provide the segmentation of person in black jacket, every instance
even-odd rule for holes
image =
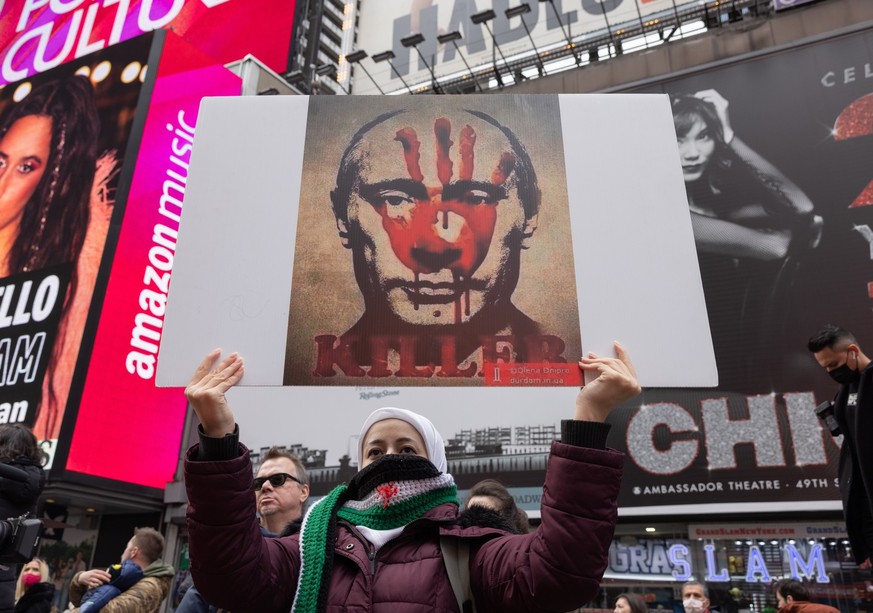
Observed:
[[[45,483],[45,473],[42,467],[46,457],[30,429],[21,424],[0,424],[0,464],[5,465],[0,468],[0,520],[35,514],[37,502]],[[2,564],[0,568],[0,613],[12,613],[15,602],[15,584],[18,572],[18,566],[14,564]]]
[[[861,569],[870,570],[873,556],[873,446],[865,437],[873,433],[873,370],[870,358],[864,354],[854,335],[848,331],[829,323],[808,340],[808,350],[814,354],[815,359],[840,386],[834,401],[834,414],[843,438],[839,460],[839,483],[848,535],[855,561]]]
[[[54,587],[50,581],[50,573],[47,563],[42,559],[34,558],[23,567],[16,583],[15,602],[15,613],[50,613],[54,594]]]

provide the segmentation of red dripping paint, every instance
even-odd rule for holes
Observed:
[[[496,167],[492,173],[491,182],[496,185],[503,185],[507,180],[514,169],[515,158],[511,152],[503,152]]]
[[[395,139],[402,144],[404,153],[405,161],[408,173],[413,180],[421,182],[424,178],[420,166],[420,142],[414,129],[410,127],[405,127],[396,132]]]
[[[453,164],[449,155],[451,147],[453,143],[451,139],[451,122],[446,118],[442,117],[435,120],[434,125],[434,133],[436,141],[437,171],[438,180],[442,185],[446,185],[451,182],[453,169]]]
[[[469,281],[487,256],[496,223],[498,202],[471,203],[464,193],[448,200],[443,200],[444,188],[451,184],[453,168],[451,157],[451,122],[442,116],[434,121],[434,134],[436,141],[436,173],[440,186],[426,186],[427,195],[402,206],[391,206],[384,202],[373,205],[382,218],[382,223],[396,256],[414,275],[415,285],[412,298],[414,308],[418,310],[421,304],[420,283],[422,274],[432,274],[447,270],[451,272],[455,289],[454,307],[456,323],[461,323],[464,315],[469,316],[471,311]],[[410,178],[418,182],[424,181],[420,163],[420,142],[414,129],[409,126],[397,130],[395,139],[402,144],[405,163]],[[461,180],[472,181],[473,177],[477,134],[472,126],[466,124],[461,131],[459,149]],[[511,152],[503,152],[491,173],[491,183],[503,186],[514,170],[515,158]]]
[[[459,325],[462,321],[461,308],[461,297],[460,292],[456,297],[454,301],[454,305],[455,323]],[[462,277],[456,273],[453,273],[453,280],[456,286],[462,285],[463,281]]]
[[[476,140],[476,134],[474,129],[468,123],[461,131],[459,146],[460,162],[460,180],[471,180],[474,172],[474,148]]]

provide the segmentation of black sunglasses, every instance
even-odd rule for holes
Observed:
[[[266,477],[256,477],[253,481],[255,491],[260,491],[265,482],[269,481],[272,487],[275,488],[281,487],[289,479],[301,485],[304,485],[299,479],[287,473],[277,473]]]

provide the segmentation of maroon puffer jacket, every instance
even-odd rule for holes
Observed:
[[[494,529],[456,526],[457,507],[450,503],[434,508],[374,554],[371,545],[348,524],[339,525],[327,611],[394,613],[458,612],[458,606],[438,547],[440,534],[471,540],[471,584],[479,611],[568,611],[593,598],[607,563],[608,548],[613,535],[623,455],[617,452],[578,447],[555,442],[552,446],[542,501],[542,523],[534,533],[514,536]],[[300,562],[298,536],[271,539],[262,537],[253,511],[255,507],[251,466],[246,449],[241,457],[220,462],[195,461],[197,446],[188,451],[185,467],[189,501],[188,518],[191,566],[195,584],[208,602],[235,611],[288,612],[293,601]]]

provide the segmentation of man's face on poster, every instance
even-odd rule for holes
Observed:
[[[445,116],[399,113],[369,130],[353,152],[357,173],[348,199],[346,220],[338,214],[338,226],[345,245],[352,250],[356,278],[369,311],[389,312],[401,321],[419,326],[463,324],[494,308],[507,307],[518,280],[520,252],[532,234],[536,222],[535,205],[526,212],[519,190],[520,176],[530,175],[519,171],[519,158],[506,134],[500,128],[468,112]]]

